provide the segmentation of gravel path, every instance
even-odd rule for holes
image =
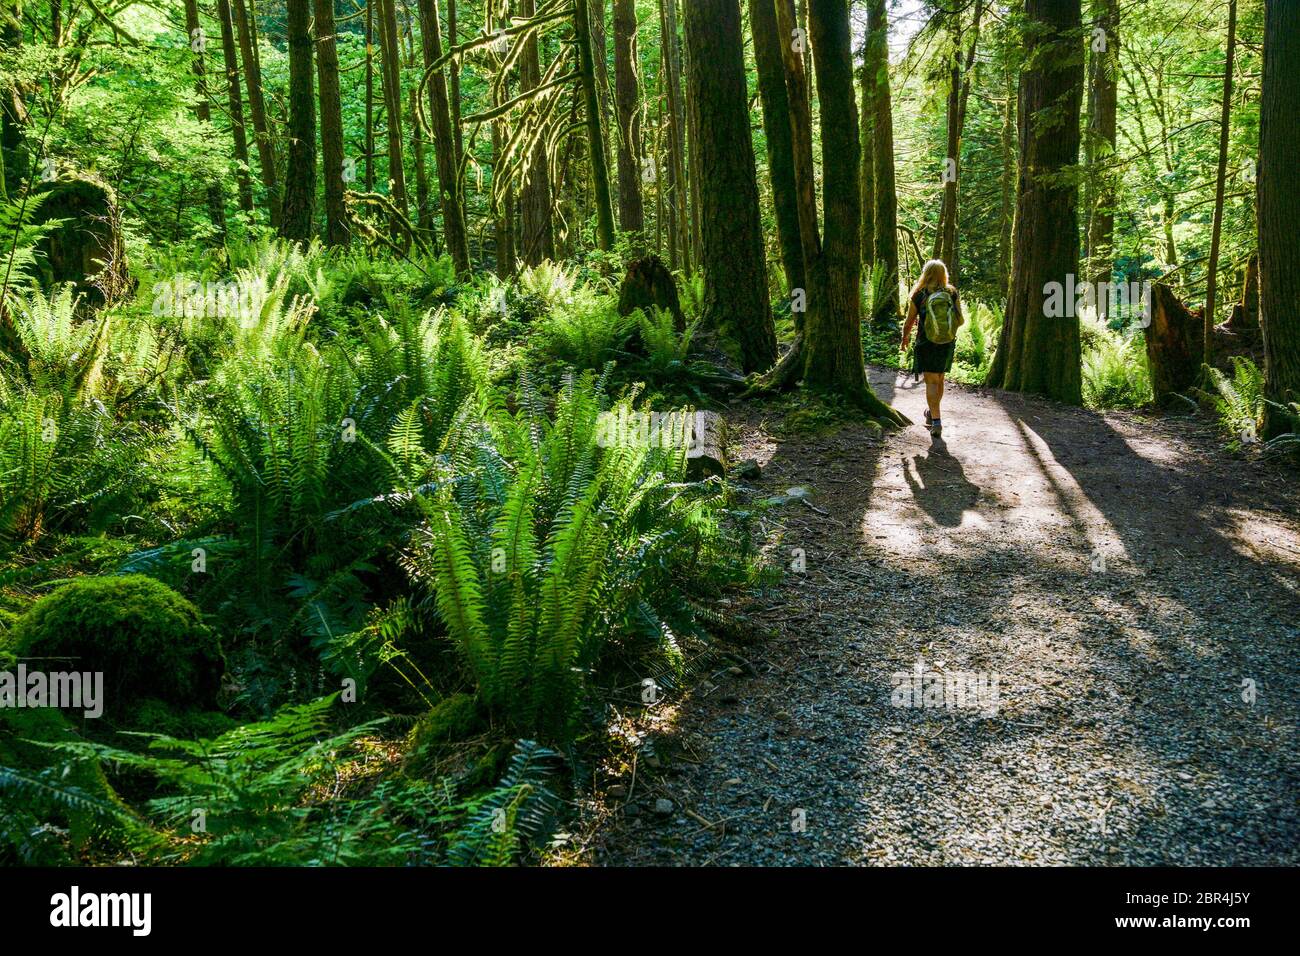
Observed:
[[[763,406],[738,406],[732,417],[733,460],[756,458],[764,469],[757,486],[774,494],[805,485],[817,510],[796,501],[781,508],[783,562],[806,561],[774,594],[733,610],[763,636],[736,648],[742,664],[702,682],[684,699],[662,701],[635,719],[656,753],[636,778],[602,782],[600,824],[591,841],[593,862],[616,865],[1071,864],[1300,864],[1300,757],[1296,738],[1300,660],[1300,490],[1270,466],[1233,460],[1201,421],[1093,413],[1016,395],[950,387],[942,443],[915,427],[880,439],[855,426],[823,438],[770,438]],[[874,387],[916,422],[924,415],[924,388],[885,371],[872,371]],[[917,667],[946,676],[926,706],[898,706],[893,698]]]

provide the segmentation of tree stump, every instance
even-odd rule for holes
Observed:
[[[70,281],[92,306],[101,306],[115,301],[131,291],[132,280],[128,270],[117,195],[111,186],[86,174],[66,174],[37,187],[37,193],[46,196],[33,219],[37,223],[65,220],[37,244],[44,256],[42,284],[47,287]]]
[[[1185,391],[1198,382],[1203,358],[1204,329],[1201,314],[1186,307],[1168,286],[1156,283],[1152,289],[1152,312],[1150,324],[1145,328],[1145,344],[1155,400],[1157,404],[1163,404],[1171,394]]]
[[[675,328],[680,332],[685,329],[685,319],[681,309],[679,297],[674,277],[659,256],[651,255],[630,261],[620,289],[618,307],[619,315],[626,316],[638,309],[643,309],[648,315],[652,306],[673,314]]]

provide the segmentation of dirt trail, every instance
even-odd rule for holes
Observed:
[[[660,756],[658,771],[646,770],[597,834],[594,859],[605,864],[1300,864],[1300,753],[1296,739],[1300,677],[1300,494],[1271,468],[1232,460],[1202,422],[1089,412],[1011,394],[949,387],[941,443],[917,426],[879,440],[855,426],[828,437],[773,440],[762,406],[740,406],[732,416],[733,457],[759,460],[763,490],[807,486],[817,510],[795,501],[780,510],[786,564],[802,550],[807,565],[770,596],[735,609],[775,635],[738,650],[749,664],[652,709],[642,721]],[[895,675],[918,668],[997,681],[997,694],[960,706],[895,706]],[[918,423],[924,411],[924,388],[886,371],[872,371],[875,389]]]

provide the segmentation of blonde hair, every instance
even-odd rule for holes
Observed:
[[[912,289],[910,295],[914,296],[922,289],[936,290],[941,287],[947,289],[951,292],[955,292],[955,288],[950,284],[946,264],[940,259],[931,259],[924,263],[920,277]]]

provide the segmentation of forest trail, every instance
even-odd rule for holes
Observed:
[[[774,593],[733,610],[772,635],[736,649],[745,666],[713,673],[682,699],[666,698],[638,721],[656,753],[622,799],[607,798],[593,845],[595,862],[620,865],[1049,864],[1299,864],[1297,690],[1300,680],[1300,491],[1265,467],[1241,467],[1200,420],[1089,412],[1014,394],[949,386],[942,443],[917,426],[879,439],[856,425],[825,437],[771,438],[776,413],[761,406],[732,406],[732,459],[756,458],[764,469],[756,485],[773,494],[806,485],[819,512],[796,501],[779,508],[783,552],[803,548],[807,572],[789,575]],[[965,708],[891,706],[892,674],[912,670],[922,659],[927,670],[993,673],[999,678],[996,716]],[[888,370],[872,370],[873,387],[916,422],[924,416],[924,388]],[[1245,679],[1254,680],[1255,703],[1242,699]]]

